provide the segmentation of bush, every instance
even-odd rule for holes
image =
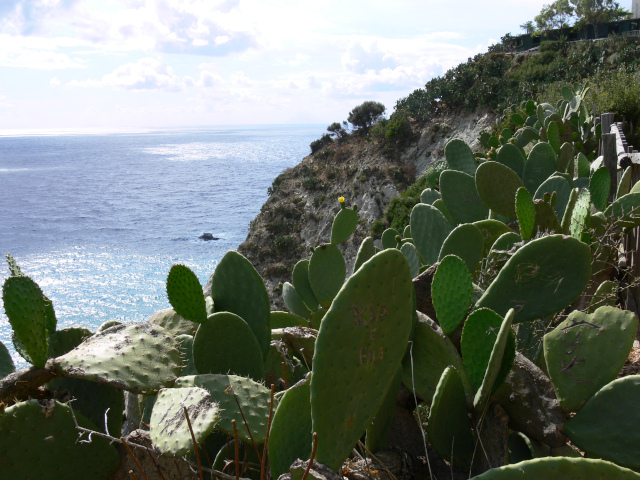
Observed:
[[[348,122],[352,124],[357,128],[366,129],[375,124],[385,112],[386,108],[382,103],[373,101],[366,101],[352,110],[350,111],[348,118]]]
[[[321,149],[326,145],[330,144],[333,140],[330,134],[323,134],[321,138],[314,141],[310,143],[311,153],[313,154],[317,152]]]

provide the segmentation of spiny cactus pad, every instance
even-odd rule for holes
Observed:
[[[556,204],[552,206],[559,220],[562,219],[572,190],[571,186],[565,178],[556,175],[552,175],[540,185],[533,196],[534,200],[543,199],[545,193],[551,194],[556,191],[557,197]]]
[[[282,296],[286,306],[294,314],[306,318],[310,318],[311,312],[294,286],[290,282],[285,282],[283,285]]]
[[[580,193],[573,209],[569,231],[571,236],[579,240],[582,240],[585,233],[589,227],[590,207],[590,202],[591,202],[589,190],[583,189]]]
[[[517,177],[522,178],[525,163],[525,159],[520,149],[511,143],[507,143],[498,149],[496,159],[497,162],[502,164],[514,171],[519,176]]]
[[[400,235],[400,232],[394,228],[387,228],[383,233],[381,237],[381,241],[383,249],[392,248],[396,248],[397,244],[396,237]]]
[[[567,172],[567,168],[573,160],[575,153],[575,149],[572,143],[566,142],[561,145],[560,151],[557,162],[557,171],[562,173]]]
[[[453,139],[446,144],[445,149],[445,155],[447,163],[452,170],[456,170],[467,174],[473,176],[475,173],[477,165],[474,158],[473,153],[468,145],[462,139]]]
[[[466,315],[470,305],[472,293],[472,280],[466,265],[463,260],[454,255],[449,255],[442,259],[434,275],[431,288],[433,305],[436,311],[438,321],[444,333],[449,334],[455,330]]]
[[[535,233],[536,221],[536,211],[531,194],[529,192],[526,188],[519,188],[515,196],[517,217],[521,238],[528,241]]]
[[[491,469],[482,474],[473,478],[473,480],[527,480],[554,479],[590,480],[640,480],[640,474],[606,461],[583,458],[551,457],[544,457]]]
[[[219,409],[217,404],[211,402],[211,395],[206,389],[195,387],[186,387],[182,388],[160,389],[152,411],[150,425],[150,436],[154,445],[162,454],[170,456],[182,456],[194,450],[194,445],[184,409],[186,407],[188,416],[196,443],[200,444],[213,430],[219,418]]]
[[[354,272],[358,270],[360,266],[372,257],[376,253],[375,251],[374,242],[372,237],[366,237],[362,242],[358,250],[354,266]]]
[[[469,381],[463,362],[451,340],[446,336],[434,330],[427,321],[421,320],[415,326],[412,343],[403,361],[403,383],[411,390],[415,390],[416,394],[423,400],[430,404],[441,376],[447,366],[453,365],[461,375],[464,388],[468,395],[472,395],[472,387]]]
[[[410,267],[411,277],[414,278],[418,276],[421,265],[420,257],[417,249],[412,243],[408,242],[401,246],[400,250],[405,257]]]
[[[42,404],[36,400],[28,400],[9,407],[0,416],[0,451],[2,451],[2,477],[8,479],[48,478],[63,479],[77,478],[79,472],[83,472],[83,478],[95,480],[108,479],[118,466],[121,459],[114,447],[109,444],[109,440],[96,436],[92,436],[92,441],[85,443],[78,442],[78,433],[69,407],[54,400],[45,400]],[[78,412],[74,412],[80,427],[102,431]],[[85,433],[83,440],[88,439]]]
[[[602,306],[615,306],[618,301],[618,285],[615,281],[605,280],[599,285],[590,302],[587,313],[593,313],[598,308]]]
[[[483,201],[492,211],[509,218],[516,217],[515,206],[515,196],[516,192],[519,188],[524,186],[519,176],[509,167],[497,162],[490,161],[486,161],[478,167],[475,178],[477,191]]]
[[[162,327],[175,335],[186,334],[193,335],[200,324],[185,319],[181,316],[173,309],[165,309],[154,312],[147,320],[149,322]]]
[[[436,190],[432,190],[431,188],[427,188],[422,191],[420,197],[420,203],[428,204],[432,204],[437,200],[441,198],[440,192]]]
[[[312,311],[318,308],[319,302],[316,298],[309,282],[309,259],[305,259],[298,262],[294,267],[292,274],[292,283],[300,297],[308,308],[308,309]],[[347,210],[341,210],[342,213]]]
[[[280,311],[272,311],[270,314],[270,319],[271,329],[277,329],[282,328],[299,326],[308,327],[309,325],[308,321],[303,318],[288,312]]]
[[[233,437],[232,419],[236,421],[237,428],[240,439],[250,444],[252,435],[254,441],[258,444],[265,442],[270,405],[270,391],[261,384],[247,378],[231,375],[206,374],[193,376],[181,377],[175,382],[175,387],[189,387],[196,386],[208,390],[211,395],[210,402],[218,404],[219,408],[219,420],[216,428]],[[241,409],[251,432],[250,436],[240,411]]]
[[[346,241],[354,231],[357,226],[358,220],[358,214],[355,210],[348,208],[342,208],[335,217],[332,225],[331,236],[331,243],[335,245]]]
[[[91,331],[85,328],[77,327],[70,327],[55,332],[48,337],[47,341],[49,345],[48,352],[49,358],[55,358],[64,355],[82,343],[82,341],[92,335]]]
[[[418,204],[413,207],[410,218],[411,229],[414,243],[425,263],[431,265],[437,262],[442,244],[451,231],[449,223],[441,212],[434,206],[423,204]]]
[[[402,367],[400,366],[396,372],[389,388],[385,395],[383,403],[367,428],[365,445],[367,450],[373,453],[383,451],[387,449],[398,396],[402,381]]]
[[[535,145],[530,152],[524,167],[523,176],[523,181],[524,185],[531,194],[534,194],[538,187],[550,176],[554,173],[556,169],[557,159],[556,154],[552,147],[548,143],[540,142]]]
[[[615,200],[612,204],[608,206],[604,212],[606,218],[610,221],[614,221],[618,227],[625,227],[630,228],[640,225],[640,193],[630,193]]]
[[[638,320],[633,313],[604,305],[590,315],[577,311],[572,312],[567,319],[544,337],[544,349],[548,373],[553,383],[559,403],[566,411],[575,411],[602,387],[615,378],[624,364],[631,349],[638,330]]]
[[[640,414],[637,407],[638,398],[640,398],[640,375],[631,375],[613,381],[598,391],[576,414],[565,423],[565,433],[577,447],[591,455],[611,461],[623,466],[635,469],[640,469],[640,458],[638,454],[638,446],[640,442],[640,431],[638,427],[640,420]]]
[[[615,198],[619,198],[629,193],[631,188],[632,171],[632,167],[627,167],[624,171],[618,185]]]
[[[502,235],[509,232],[513,232],[509,227],[499,220],[493,219],[487,219],[479,221],[473,223],[480,231],[482,234],[484,239],[483,256],[487,255],[496,240]]]
[[[344,283],[346,275],[346,265],[341,252],[335,245],[329,244],[323,244],[316,248],[312,254],[309,266],[309,281],[314,294],[322,306],[326,308],[330,305],[332,301]]]
[[[461,342],[461,348],[462,356],[471,384],[476,392],[481,387],[487,371],[494,346],[504,320],[501,316],[489,309],[483,308],[471,313],[464,325]],[[495,381],[496,387],[503,382],[511,367],[515,353],[515,336],[510,332],[507,336],[507,345],[505,351],[509,353],[500,364],[500,369]]]
[[[34,366],[43,367],[48,357],[47,330],[45,297],[37,284],[30,278],[26,276],[11,276],[5,280],[3,287],[3,299],[5,312],[13,329],[15,336],[25,349]]]
[[[491,351],[482,382],[476,393],[474,400],[474,407],[479,414],[484,411],[488,403],[492,392],[496,390],[502,383],[508,374],[515,358],[515,336],[511,330],[511,326],[514,315],[514,311],[512,308],[507,314],[503,320]]]
[[[584,290],[591,276],[591,252],[589,246],[571,237],[560,235],[550,235],[532,241],[519,249],[508,261],[477,303],[476,308],[487,307],[504,316],[511,307],[516,310],[514,323],[541,318],[560,310],[573,302]],[[546,299],[541,303],[540,298]]]
[[[435,392],[429,413],[427,429],[427,434],[431,447],[441,456],[459,470],[468,471],[471,465],[474,451],[474,440],[468,415],[465,393],[458,371],[450,365],[444,371]]]
[[[377,254],[367,262],[346,282],[322,321],[316,342],[311,383],[311,397],[313,429],[318,435],[317,460],[335,470],[340,466],[369,424],[379,408],[405,352],[412,325],[412,296],[413,288],[409,267],[402,253],[395,249],[387,249]]]
[[[260,347],[250,327],[241,317],[229,312],[218,312],[208,317],[206,321],[201,323],[194,337],[193,344],[193,354],[194,364],[199,374],[215,373],[219,374],[230,373],[251,378],[257,381],[264,380],[264,368],[262,355]]]
[[[177,343],[179,347],[181,362],[181,368],[179,376],[195,375],[198,373],[195,366],[193,356],[193,336],[185,334],[182,334],[175,337]]]
[[[8,350],[4,344],[0,341],[0,379],[6,376],[15,371],[15,366],[10,354],[9,354]]]
[[[201,285],[196,275],[185,265],[176,264],[171,267],[167,280],[167,293],[169,301],[177,313],[184,318],[199,323],[207,319],[205,302]]]
[[[484,238],[482,233],[478,227],[474,224],[461,224],[452,230],[443,243],[439,255],[439,261],[448,255],[455,255],[459,257],[463,260],[472,275],[479,265],[483,255],[484,245]]]
[[[454,219],[459,223],[470,223],[487,218],[489,209],[483,202],[477,191],[474,177],[465,173],[454,170],[445,170],[440,175],[440,190],[444,203]]]
[[[72,351],[51,361],[57,373],[64,376],[87,379],[110,384],[116,387],[138,393],[145,393],[155,391],[173,382],[180,370],[181,361],[177,344],[173,336],[160,327],[145,322],[112,327],[87,339]]]
[[[263,359],[267,355],[270,343],[270,301],[263,280],[253,266],[246,258],[236,251],[228,251],[220,261],[215,270],[211,279],[212,287],[212,295],[216,311],[228,311],[241,317],[251,328],[261,348]]]
[[[600,211],[604,211],[608,201],[610,189],[610,174],[606,167],[603,166],[596,170],[591,177],[589,184],[589,189],[591,196],[591,200],[594,206]]]
[[[270,467],[274,479],[288,472],[291,465],[296,459],[307,459],[311,456],[312,444],[312,426],[310,402],[310,380],[286,390],[275,411],[270,432],[268,446]]]

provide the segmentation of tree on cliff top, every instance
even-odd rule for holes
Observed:
[[[353,127],[367,129],[376,123],[382,116],[387,108],[382,103],[373,101],[366,101],[350,111],[347,121],[355,126]]]
[[[579,28],[587,28],[588,25],[594,25],[623,19],[628,17],[631,14],[625,9],[620,7],[619,3],[615,0],[557,0],[549,5],[544,5],[539,15],[535,16],[535,20],[538,31],[547,31],[573,25]]]

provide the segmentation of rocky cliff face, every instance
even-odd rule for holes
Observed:
[[[369,233],[372,223],[381,217],[389,201],[424,173],[430,164],[444,157],[444,145],[453,138],[461,138],[474,148],[478,145],[477,139],[481,131],[490,129],[496,117],[488,112],[444,114],[418,130],[413,140],[404,145],[391,148],[373,140],[354,134],[342,143],[335,142],[318,152],[303,159],[298,165],[283,172],[273,182],[272,193],[259,214],[251,223],[247,239],[237,249],[251,261],[264,280],[272,302],[272,309],[286,310],[281,297],[281,283],[291,280],[292,268],[298,260],[309,257],[309,247],[329,241],[333,218],[339,209],[338,197],[345,196],[347,206],[357,204],[360,222],[350,240],[341,246],[347,265],[347,276],[351,274],[356,254],[361,242]]]

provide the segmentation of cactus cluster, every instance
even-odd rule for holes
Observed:
[[[0,448],[7,453],[2,472],[9,478],[43,477],[55,466],[55,479],[74,476],[70,469],[92,472],[86,478],[109,478],[119,462],[113,446],[101,437],[76,445],[78,427],[119,437],[126,403],[127,422],[148,430],[154,449],[166,456],[205,459],[205,467],[246,478],[300,478],[300,461],[314,460],[338,472],[356,447],[363,456],[387,449],[403,394],[409,392],[426,422],[425,443],[453,468],[475,478],[640,478],[640,417],[635,404],[640,396],[639,375],[617,378],[638,333],[638,318],[617,306],[618,283],[607,267],[619,252],[604,234],[620,239],[628,227],[640,225],[640,187],[630,185],[629,174],[610,204],[608,177],[593,158],[592,143],[598,134],[584,102],[585,88],[565,88],[559,105],[523,103],[522,112],[509,114],[519,128],[480,137],[488,152],[474,155],[464,141],[452,140],[445,149],[448,168],[440,174],[439,189],[424,190],[406,228],[385,230],[379,245],[369,236],[362,241],[349,279],[342,249],[358,225],[358,213],[341,199],[328,242],[315,246],[309,258],[299,260],[281,291],[289,312],[271,311],[264,283],[250,262],[235,250],[225,254],[204,289],[188,266],[172,266],[167,279],[167,295],[173,308],[155,313],[148,322],[133,324],[106,323],[93,333],[85,329],[56,330],[54,307],[38,286],[9,258],[10,275],[3,287],[3,301],[14,332],[14,346],[35,368],[17,373],[4,345],[0,345],[0,409]],[[35,379],[31,389],[21,390],[19,379]],[[36,389],[46,400],[28,399]],[[132,405],[143,411],[139,418],[130,413]],[[72,407],[58,401],[76,397]]]

